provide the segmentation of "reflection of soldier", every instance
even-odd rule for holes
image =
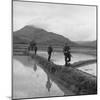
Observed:
[[[49,93],[50,91],[50,89],[52,84],[49,77],[48,77],[46,85],[46,87],[48,90]]]
[[[37,66],[35,62],[34,64],[33,69],[35,72],[37,70]]]
[[[64,54],[65,58],[65,65],[68,65],[68,61],[69,63],[71,61],[71,57],[70,48],[66,43],[63,49]]]
[[[53,50],[52,46],[49,46],[48,49],[48,61],[50,61],[51,57],[51,52],[52,54]]]

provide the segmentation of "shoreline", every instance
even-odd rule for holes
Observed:
[[[88,47],[83,47],[85,46],[81,47],[71,47],[71,53],[81,53],[94,56],[97,56],[97,50],[96,49],[98,48],[94,47],[96,48]],[[28,44],[14,44],[13,47],[13,53],[16,52],[23,52],[27,51]],[[53,46],[54,52],[63,52],[63,46]],[[46,46],[37,45],[38,49],[38,51],[42,51],[45,52],[43,51],[47,52],[47,46],[48,48],[47,44]]]
[[[84,95],[89,94],[96,94],[97,92],[97,82],[96,77],[89,74],[85,72],[79,70],[70,66],[68,67],[63,66],[54,64],[53,62],[48,62],[45,58],[38,56],[34,56],[33,54],[32,58],[45,70],[50,74],[54,76],[52,77],[55,77],[55,79],[58,79],[59,83],[63,85],[62,86],[70,90],[75,94],[77,95],[86,94]]]
[[[88,51],[84,51],[83,49],[83,51],[79,50],[75,51],[77,50],[71,50],[71,53],[82,54],[94,56],[96,57],[97,56],[97,52],[93,50]],[[26,49],[16,49],[14,50],[13,51],[13,55],[25,55],[28,56],[26,55],[27,51]],[[48,52],[45,50],[38,50],[37,53],[42,51],[43,52]],[[58,52],[63,53],[61,50],[59,51],[53,51],[54,53],[56,52],[60,53]]]

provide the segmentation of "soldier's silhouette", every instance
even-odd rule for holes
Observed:
[[[65,65],[66,67],[71,60],[71,57],[70,48],[67,43],[66,43],[63,49],[63,51],[65,58]]]
[[[35,45],[36,47],[36,42],[35,41],[31,41],[30,44],[30,48],[33,52]]]
[[[49,93],[50,91],[50,89],[52,85],[51,81],[49,77],[50,76],[47,76],[47,80],[46,87],[48,91]]]
[[[48,61],[50,61],[52,52],[53,52],[53,49],[51,45],[48,47]]]
[[[37,46],[36,45],[34,46],[35,56],[37,53]]]

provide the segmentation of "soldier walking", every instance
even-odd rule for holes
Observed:
[[[63,49],[63,51],[65,58],[65,66],[66,66],[69,64],[67,63],[71,61],[71,57],[70,48],[67,44],[68,43],[66,43]]]
[[[53,52],[53,49],[51,45],[48,47],[48,61],[50,61],[52,52]]]
[[[37,53],[37,46],[36,45],[34,46],[35,56]]]

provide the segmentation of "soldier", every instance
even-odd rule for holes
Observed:
[[[68,60],[67,57],[68,59],[68,55],[67,51],[64,51],[65,61],[65,66],[69,65],[68,64]]]
[[[65,51],[69,51],[70,49],[70,48],[66,42],[65,45],[63,49],[63,53]]]
[[[37,50],[37,46],[35,44],[34,48],[35,54],[36,56]]]
[[[35,41],[33,40],[32,40],[29,45],[30,45],[30,52],[31,50],[33,54],[33,50],[36,56],[37,50],[37,46]]]
[[[66,43],[63,49],[63,51],[65,58],[65,66],[69,65],[68,64],[68,62],[72,61],[71,60],[70,47],[66,44],[68,43]]]
[[[51,57],[51,52],[52,54],[53,50],[52,46],[49,46],[48,49],[48,61],[50,61]]]
[[[30,47],[33,52],[35,45],[36,47],[36,42],[34,40],[30,42]]]
[[[71,60],[71,58],[72,56],[69,50],[68,52],[67,50],[68,62],[72,61]]]

